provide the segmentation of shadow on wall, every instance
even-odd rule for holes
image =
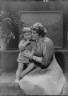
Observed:
[[[57,61],[62,69],[63,69],[63,72],[65,72],[65,62],[63,53],[59,52],[55,52],[55,56],[57,60]]]

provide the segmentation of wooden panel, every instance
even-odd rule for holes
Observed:
[[[14,50],[8,51],[9,50],[5,51],[0,51],[0,70],[1,68],[3,72],[12,72],[17,70],[18,63],[17,60],[19,52],[19,51]]]
[[[55,45],[55,47],[57,47],[62,48],[63,46],[63,29],[62,31],[63,27],[63,15],[61,11],[24,11],[20,12],[20,19],[24,24],[24,26],[30,26],[35,23],[37,22],[41,22],[47,29],[48,30],[47,35],[49,37],[52,39]]]

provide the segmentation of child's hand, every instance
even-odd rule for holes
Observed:
[[[33,55],[33,53],[29,51],[25,51],[23,54],[24,56],[30,59],[32,59]]]

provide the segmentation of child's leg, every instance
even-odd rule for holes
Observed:
[[[23,63],[19,63],[18,66],[18,68],[16,72],[16,82],[18,80],[19,81],[21,73],[22,73],[22,68],[23,70],[24,64]]]
[[[36,68],[35,67],[34,63],[29,63],[27,67],[21,74],[21,78],[22,78],[31,71],[34,69],[32,68]]]

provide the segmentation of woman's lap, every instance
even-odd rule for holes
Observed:
[[[27,95],[29,95],[34,91],[35,91],[35,86],[36,88],[36,89],[38,92],[38,94],[36,95],[40,94],[41,95],[39,92],[43,91],[42,92],[42,96],[43,95],[59,95],[61,92],[66,81],[65,76],[63,74],[62,70],[59,66],[55,60],[54,59],[54,63],[53,61],[52,64],[49,68],[42,70],[40,69],[42,68],[37,68],[28,74],[21,80],[20,80],[19,84],[22,90],[23,89]],[[37,89],[38,87],[38,91]],[[29,92],[30,94],[28,94]],[[33,93],[32,95],[34,95]]]
[[[65,82],[65,78],[63,76],[62,80],[58,81],[55,80],[55,78],[54,80],[50,74],[46,74],[42,75],[44,74],[40,75],[29,75],[31,74],[27,75],[21,80],[20,81],[19,83],[21,88],[24,90],[25,90],[25,94],[27,90],[29,93],[29,91],[32,92],[35,88],[36,85],[36,88],[39,88],[38,91],[43,90],[43,94],[46,95],[46,94],[51,95],[53,95],[58,94],[56,95],[60,94],[60,93]],[[28,90],[27,88],[28,86]],[[29,86],[30,86],[30,87],[29,88]],[[59,89],[59,90],[58,91],[58,89]],[[38,94],[37,93],[37,95],[38,95]]]

